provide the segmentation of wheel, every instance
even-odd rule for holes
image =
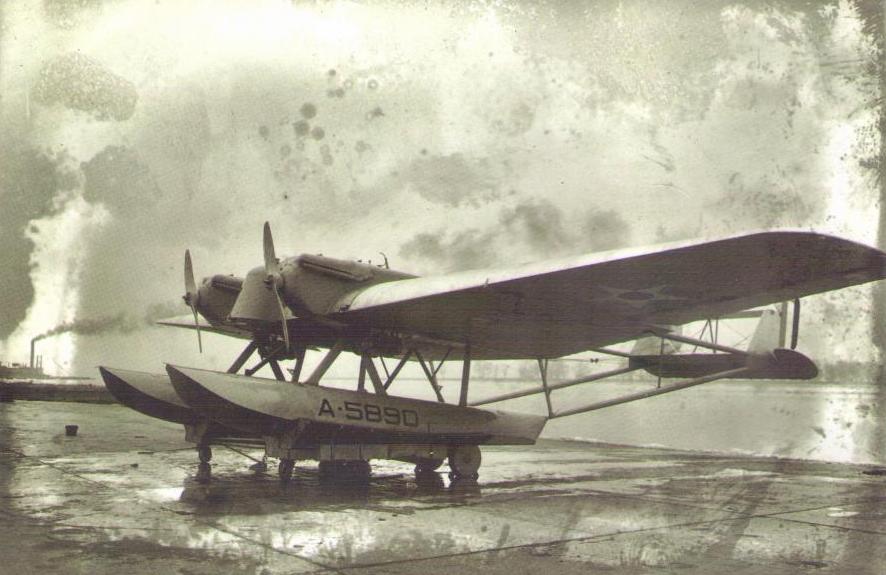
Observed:
[[[210,482],[211,478],[211,465],[206,462],[201,462],[198,466],[198,471],[196,475],[196,482],[204,484]]]
[[[481,464],[481,452],[478,446],[474,445],[462,445],[450,447],[448,457],[449,465],[453,475],[457,478],[474,479],[478,477],[478,470]]]
[[[196,447],[200,463],[208,464],[212,458],[212,453],[211,446],[207,444],[201,444]]]
[[[415,474],[418,475],[432,473],[441,467],[444,462],[444,459],[421,459],[417,461],[415,468]]]
[[[278,467],[278,473],[279,479],[281,483],[286,484],[291,481],[294,467],[294,460],[285,458],[280,460]]]

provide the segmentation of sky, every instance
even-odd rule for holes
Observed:
[[[261,262],[261,224],[271,222],[279,256],[312,253],[381,262],[383,252],[394,268],[424,274],[488,266],[502,266],[578,253],[783,227],[813,229],[872,244],[876,241],[877,212],[875,47],[851,2],[709,2],[671,1],[378,3],[257,1],[184,3],[134,0],[34,0],[3,4],[0,14],[0,259],[0,359],[25,361],[30,338],[66,325],[71,329],[38,343],[48,372],[92,375],[98,363],[156,370],[166,361],[220,368],[230,362],[240,344],[209,335],[206,354],[198,355],[193,335],[149,326],[155,318],[186,313],[182,272],[184,249],[191,249],[197,274],[244,273]],[[874,358],[869,321],[870,287],[808,298],[800,346],[820,361]]]

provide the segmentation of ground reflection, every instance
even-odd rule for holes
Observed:
[[[446,473],[400,474],[374,475],[369,478],[322,478],[316,469],[297,469],[290,484],[282,484],[270,473],[237,474],[217,476],[207,483],[199,481],[195,474],[187,475],[180,488],[163,489],[163,495],[172,500],[177,494],[178,502],[188,505],[194,513],[259,515],[284,511],[320,511],[340,509],[378,509],[381,504],[387,509],[419,500],[426,501],[430,497],[439,497],[448,502],[482,497],[483,493],[480,482],[474,479],[452,479]]]
[[[411,474],[378,472],[369,478],[346,478],[332,479],[321,476],[315,467],[296,469],[291,483],[282,485],[274,475],[265,473],[235,473],[218,475],[208,483],[200,483],[192,473],[183,481],[178,501],[178,512],[192,515],[200,524],[213,526],[221,532],[247,534],[250,539],[269,549],[292,554],[304,560],[327,566],[339,566],[380,562],[415,556],[433,556],[476,550],[500,538],[500,534],[489,533],[489,539],[471,534],[478,526],[463,530],[455,529],[450,506],[482,499],[484,491],[476,480],[452,480],[444,473]],[[205,548],[209,534],[202,528],[195,528],[185,546]],[[419,511],[438,515],[442,518],[429,526]]]

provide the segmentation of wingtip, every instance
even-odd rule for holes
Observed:
[[[102,379],[106,381],[109,376],[110,378],[113,374],[112,371],[108,368],[104,366],[97,366]]]

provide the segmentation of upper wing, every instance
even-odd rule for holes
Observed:
[[[351,293],[337,303],[332,315],[343,321],[461,343],[470,342],[474,358],[512,358],[555,357],[636,338],[653,325],[681,324],[866,282],[886,277],[886,253],[851,241],[812,232],[780,231],[758,233],[715,241],[664,248],[653,252],[603,253],[511,270],[479,271],[394,281]]]

